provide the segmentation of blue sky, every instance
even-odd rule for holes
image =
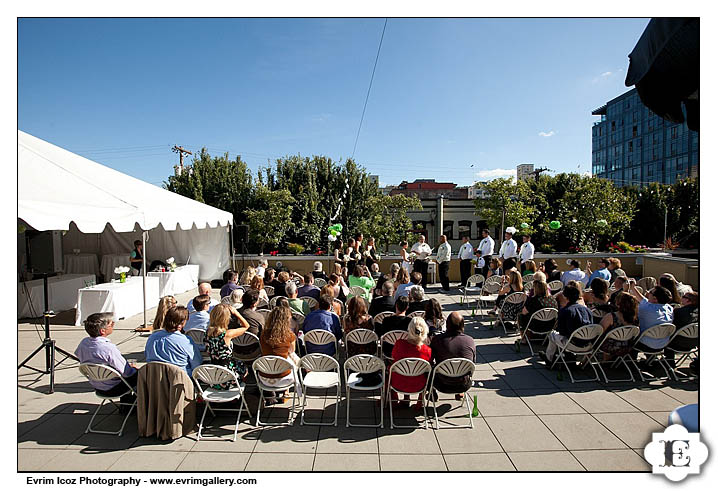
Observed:
[[[18,25],[19,129],[116,169],[160,186],[178,159],[169,149],[175,143],[196,152],[204,145],[214,154],[240,155],[253,169],[285,154],[326,155],[336,160],[350,158],[384,21],[377,19],[23,19]],[[424,177],[466,185],[514,170],[517,163],[531,162],[559,172],[590,171],[592,110],[629,89],[624,84],[629,54],[647,24],[647,19],[389,19],[354,159],[387,185]]]

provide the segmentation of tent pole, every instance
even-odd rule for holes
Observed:
[[[142,267],[142,274],[143,296],[143,323],[142,327],[147,328],[146,300],[146,241],[147,231],[142,230],[142,258],[143,262]]]
[[[230,228],[230,246],[229,248],[231,259],[232,270],[236,271],[235,262],[233,242],[233,223],[231,223]]]

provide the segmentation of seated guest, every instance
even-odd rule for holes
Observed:
[[[365,301],[360,297],[351,297],[347,304],[348,315],[345,319],[344,328],[344,334],[356,329],[364,329],[373,330],[373,325],[371,317],[368,313]],[[359,354],[376,354],[377,348],[376,343],[358,344],[351,342],[347,342],[347,356],[353,356]]]
[[[320,289],[314,285],[314,277],[312,273],[308,273],[303,276],[303,285],[299,287],[297,291],[298,297],[310,297],[318,300],[320,293]]]
[[[498,258],[491,258],[489,262],[489,267],[487,271],[487,277],[496,276],[500,274],[500,263]]]
[[[553,308],[558,310],[558,304],[556,300],[552,295],[545,281],[541,280],[534,280],[533,287],[533,295],[528,298],[519,317],[518,316],[519,325],[522,329],[526,328],[531,317],[536,311],[546,308]]]
[[[239,314],[247,321],[249,326],[246,331],[258,336],[260,335],[265,319],[263,315],[257,312],[257,305],[259,298],[259,293],[255,289],[250,289],[243,294],[242,299],[242,307],[239,311]]]
[[[243,271],[239,283],[242,285],[250,285],[254,277],[257,276],[257,271],[254,267],[250,266]]]
[[[536,282],[539,281],[547,282],[545,273],[541,271],[537,271],[534,275],[532,281]],[[533,285],[527,294],[530,297],[534,295],[534,292]]]
[[[130,386],[137,387],[137,369],[128,363],[119,350],[107,337],[112,334],[115,323],[112,312],[90,314],[84,324],[85,329],[89,336],[83,339],[76,348],[75,354],[81,363],[91,363],[107,365],[115,369],[126,379]],[[89,381],[97,392],[104,396],[120,396],[127,392],[127,386],[118,378],[102,381]],[[120,399],[123,404],[132,403],[132,396]]]
[[[408,289],[416,284],[420,284],[420,278],[418,283],[411,281],[409,274],[406,269],[402,267],[399,271],[396,279],[394,283],[395,290],[394,297],[395,301],[399,296],[408,296]],[[420,276],[420,273],[415,273]]]
[[[297,297],[297,293],[298,289],[295,283],[291,281],[286,283],[285,290],[286,294],[289,304],[290,308],[295,312],[299,313],[306,316],[309,312],[309,308],[306,301],[302,300]]]
[[[277,278],[269,284],[274,287],[274,296],[287,296],[286,291],[286,286],[290,279],[290,276],[288,272],[283,271],[278,273]]]
[[[295,378],[295,391],[301,397],[301,385],[296,369],[299,359],[296,353],[296,336],[292,331],[291,324],[292,318],[290,308],[279,305],[275,307],[268,315],[260,337],[260,343],[262,355],[278,356],[284,358],[294,367],[276,375],[271,375],[260,372],[257,373],[262,383],[269,386],[279,386],[283,385]],[[269,399],[266,404],[271,404],[275,400]],[[282,397],[286,397],[286,391]]]
[[[319,261],[315,261],[313,265],[313,269],[312,278],[314,279],[319,278],[324,280],[325,281],[329,280],[326,274],[323,270],[323,266],[321,262]]]
[[[222,304],[215,307],[210,315],[210,323],[206,334],[207,352],[210,354],[211,364],[225,367],[231,370],[236,374],[239,381],[242,381],[246,376],[248,371],[246,366],[240,361],[233,358],[232,339],[240,336],[248,330],[249,324],[233,307],[225,304]],[[230,318],[233,316],[239,319],[240,327],[231,329],[229,328]],[[229,389],[231,384],[227,383],[222,388]]]
[[[183,330],[185,333],[190,330],[194,329],[198,329],[206,332],[210,322],[210,317],[209,308],[211,298],[207,295],[197,295],[192,301],[194,311],[190,314],[187,322]]]
[[[668,278],[674,282],[678,293],[681,298],[687,293],[693,291],[690,285],[685,284],[678,282],[674,276],[670,273],[665,273],[661,275],[662,279],[664,277]]]
[[[380,337],[390,331],[397,330],[406,331],[411,320],[412,319],[405,315],[409,304],[408,297],[402,296],[395,301],[395,314],[391,316],[385,317],[382,323],[378,325],[375,325],[375,331],[378,337]],[[383,353],[391,353],[391,345],[387,343],[382,345]]]
[[[371,264],[370,271],[371,276],[375,281],[376,283],[382,275],[380,271],[378,263],[375,262]]]
[[[444,329],[444,317],[440,303],[435,299],[430,299],[425,302],[424,314],[424,318],[429,328],[429,336],[431,337],[441,333]]]
[[[240,288],[237,283],[238,279],[238,273],[235,271],[230,269],[224,272],[223,278],[225,283],[220,290],[220,296],[223,298],[230,295],[233,290]]]
[[[275,305],[289,308],[292,316],[291,323],[292,332],[297,336],[301,335],[300,334],[300,330],[301,326],[297,319],[297,316],[303,315],[291,309],[288,299],[285,297],[279,299]]]
[[[266,259],[260,259],[258,263],[258,265],[255,270],[256,275],[262,277],[260,278],[264,279],[264,275],[268,265],[268,263]]]
[[[206,295],[210,296],[212,291],[210,283],[203,282],[198,285],[198,295]],[[210,301],[210,305],[209,310],[212,311],[213,307],[221,303],[217,300],[211,297]],[[188,311],[190,313],[194,311],[193,300],[190,300],[188,303],[186,308]]]
[[[584,305],[578,303],[581,295],[581,290],[572,284],[567,284],[562,291],[567,301],[567,305],[559,310],[556,330],[550,331],[548,338],[549,343],[545,353],[541,352],[539,354],[542,359],[548,364],[553,363],[553,359],[559,347],[564,347],[572,333],[581,327],[593,323],[593,316],[590,310]],[[576,340],[575,345],[580,346],[581,342]]]
[[[389,278],[392,282],[396,280],[398,274],[401,267],[399,263],[393,263],[390,267]]]
[[[594,278],[600,278],[606,281],[610,284],[611,276],[609,269],[609,260],[604,258],[599,261],[600,266],[598,270],[591,272],[590,265],[590,261],[587,262],[586,272],[590,275],[586,283],[586,284],[590,286]]]
[[[424,297],[424,289],[418,283],[409,289],[409,307],[407,311],[407,315],[413,312],[418,311],[425,311],[427,301]]]
[[[605,333],[616,327],[631,326],[637,326],[639,322],[638,317],[638,301],[632,296],[625,292],[619,291],[616,300],[616,304],[617,310],[609,313],[605,314],[600,323]],[[609,361],[615,357],[625,355],[630,349],[629,341],[619,341],[612,339],[608,339],[602,344],[603,357],[603,361]]]
[[[275,275],[276,271],[272,268],[266,268],[264,272],[264,275],[263,280],[265,285],[269,286],[273,286],[272,283],[275,279]]]
[[[506,275],[511,271],[516,270],[516,260],[513,258],[505,258],[501,266],[501,270],[502,274]]]
[[[250,285],[251,289],[258,291],[259,300],[263,300],[269,304],[269,298],[264,288],[264,280],[261,276],[257,275],[251,281]]]
[[[342,302],[335,297],[335,291],[333,287],[329,284],[328,284],[320,290],[320,297],[323,295],[327,295],[332,298],[331,311],[341,318],[345,313],[343,307]]]
[[[580,265],[579,261],[575,259],[571,259],[570,262],[571,270],[562,273],[561,277],[561,281],[566,285],[571,281],[580,281],[585,286],[587,283],[587,276],[585,272],[580,270]]]
[[[674,310],[670,303],[671,299],[671,295],[669,291],[663,287],[657,286],[648,291],[646,297],[636,289],[636,281],[630,278],[629,283],[629,293],[635,297],[639,302],[639,308],[638,312],[639,322],[639,328],[641,333],[650,328],[657,325],[667,323],[673,323],[674,319]],[[669,338],[654,338],[644,337],[639,345],[642,344],[649,349],[658,349],[664,346]]]
[[[438,334],[431,339],[431,356],[432,364],[437,365],[443,361],[453,358],[464,358],[474,363],[476,355],[476,347],[474,339],[464,333],[464,318],[457,312],[452,312],[449,316],[446,323],[446,332]],[[456,400],[462,400],[465,392],[472,388],[472,375],[468,375],[462,378],[446,377],[440,374],[435,374],[434,387],[441,393],[456,394]]]
[[[232,305],[237,310],[241,309],[242,305],[242,298],[244,294],[244,290],[240,288],[233,291],[229,296],[229,305]]]
[[[152,330],[162,329],[162,325],[167,311],[172,307],[177,306],[177,301],[174,296],[165,296],[160,299],[154,319],[152,326]]]
[[[681,296],[678,291],[676,282],[674,278],[663,275],[659,278],[658,283],[659,285],[665,288],[670,292],[671,296],[671,302],[669,303],[676,304],[678,307],[681,303]]]
[[[611,276],[610,282],[615,282],[616,278],[620,276],[626,276],[625,271],[621,269],[622,264],[619,258],[611,257],[608,260],[608,269]]]
[[[394,363],[405,358],[419,358],[428,361],[431,359],[432,352],[431,348],[427,345],[428,331],[428,327],[423,318],[416,317],[412,319],[407,328],[408,335],[406,339],[398,339],[392,349],[391,356],[394,360]],[[391,376],[391,386],[401,392],[415,392],[419,391],[426,386],[428,374],[424,374],[416,376],[404,376],[395,372]],[[423,409],[423,398],[424,394],[420,394],[415,409]],[[392,403],[397,402],[397,393],[392,391],[391,393]],[[404,398],[405,403],[409,403],[409,395],[405,393]]]
[[[580,294],[577,303],[585,306],[585,302],[583,298],[583,292],[584,286],[583,282],[571,280],[566,286],[570,286],[574,287],[579,290]],[[555,296],[559,306],[559,310],[565,307],[569,302],[565,295],[564,296],[563,291]]]
[[[202,358],[197,346],[187,337],[181,331],[188,319],[188,312],[186,308],[180,306],[172,308],[167,312],[163,326],[163,330],[157,330],[148,338],[145,348],[145,357],[147,362],[162,362],[172,364],[184,369],[191,378],[193,369],[201,364]]]
[[[547,276],[546,281],[548,283],[552,281],[561,280],[561,272],[558,268],[557,262],[553,259],[549,258],[544,261],[540,269],[540,271],[544,272]]]
[[[615,307],[617,298],[619,293],[623,292],[627,292],[628,288],[628,278],[624,275],[619,275],[618,277],[617,275],[613,284],[615,290],[609,298],[609,304]]]
[[[612,312],[615,309],[609,303],[609,295],[608,297],[609,284],[607,280],[600,278],[594,278],[591,283],[591,292],[587,292],[583,293],[584,302],[588,308],[595,312],[594,317],[595,323],[600,323],[605,314]]]
[[[323,329],[333,334],[338,342],[342,337],[342,332],[339,317],[331,311],[333,298],[327,295],[320,295],[318,308],[307,315],[301,330],[305,334],[316,329]],[[335,347],[334,343],[323,345],[308,344],[307,349],[308,353],[323,353],[332,356],[335,354]]]
[[[523,292],[523,282],[521,274],[515,268],[510,270],[505,274],[495,303],[496,307],[492,312],[495,314],[501,307],[507,296],[513,293],[519,292]]]
[[[674,325],[679,329],[689,324],[699,322],[699,292],[689,291],[681,299],[681,307],[674,310]],[[671,350],[687,351],[697,347],[698,339],[693,340],[679,337],[677,337],[668,345],[669,349],[664,350],[666,358],[671,365],[675,367],[675,353]],[[690,367],[697,369],[697,358]]]
[[[525,270],[522,272],[522,276],[525,276],[536,273],[537,270],[535,262],[533,260],[529,260],[524,263]]]
[[[371,300],[371,292],[374,288],[376,284],[375,280],[370,276],[367,268],[363,265],[357,264],[352,275],[349,278],[349,288],[357,286],[364,288],[367,292],[361,296],[368,302]]]
[[[369,308],[369,314],[373,317],[382,312],[394,312],[394,283],[391,281],[385,281],[381,288],[381,295],[376,295],[372,301]]]
[[[340,300],[344,303],[347,299],[347,296],[350,292],[348,287],[342,276],[336,274],[332,274],[329,278],[328,286],[331,286],[334,292],[333,297]]]

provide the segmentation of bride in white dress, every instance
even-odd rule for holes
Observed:
[[[408,273],[412,273],[413,266],[411,260],[407,251],[408,245],[408,241],[401,241],[400,243],[401,249],[400,253],[402,259],[401,266],[406,269]]]

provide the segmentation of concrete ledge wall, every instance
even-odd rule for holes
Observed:
[[[615,257],[621,259],[622,267],[628,276],[639,278],[646,276],[653,276],[657,278],[664,272],[671,272],[678,281],[692,285],[695,290],[698,286],[699,260],[673,257],[667,255],[650,253],[646,254],[537,254],[534,259],[538,264],[548,258],[554,258],[562,272],[570,269],[566,261],[574,258],[578,260],[584,270],[587,261],[591,260],[591,269],[595,270],[600,259],[606,257]],[[256,266],[260,258],[266,259],[271,267],[275,267],[278,261],[295,271],[302,273],[313,270],[314,261],[321,261],[324,271],[333,272],[334,259],[326,256],[296,256],[290,255],[266,256],[246,255],[243,260],[246,266]],[[382,272],[388,273],[392,263],[401,261],[400,256],[382,256],[379,264]],[[450,280],[457,283],[460,279],[459,259],[452,259],[449,272]],[[242,267],[242,256],[236,255],[235,260],[235,267],[241,271]],[[438,271],[435,279],[438,281]]]

